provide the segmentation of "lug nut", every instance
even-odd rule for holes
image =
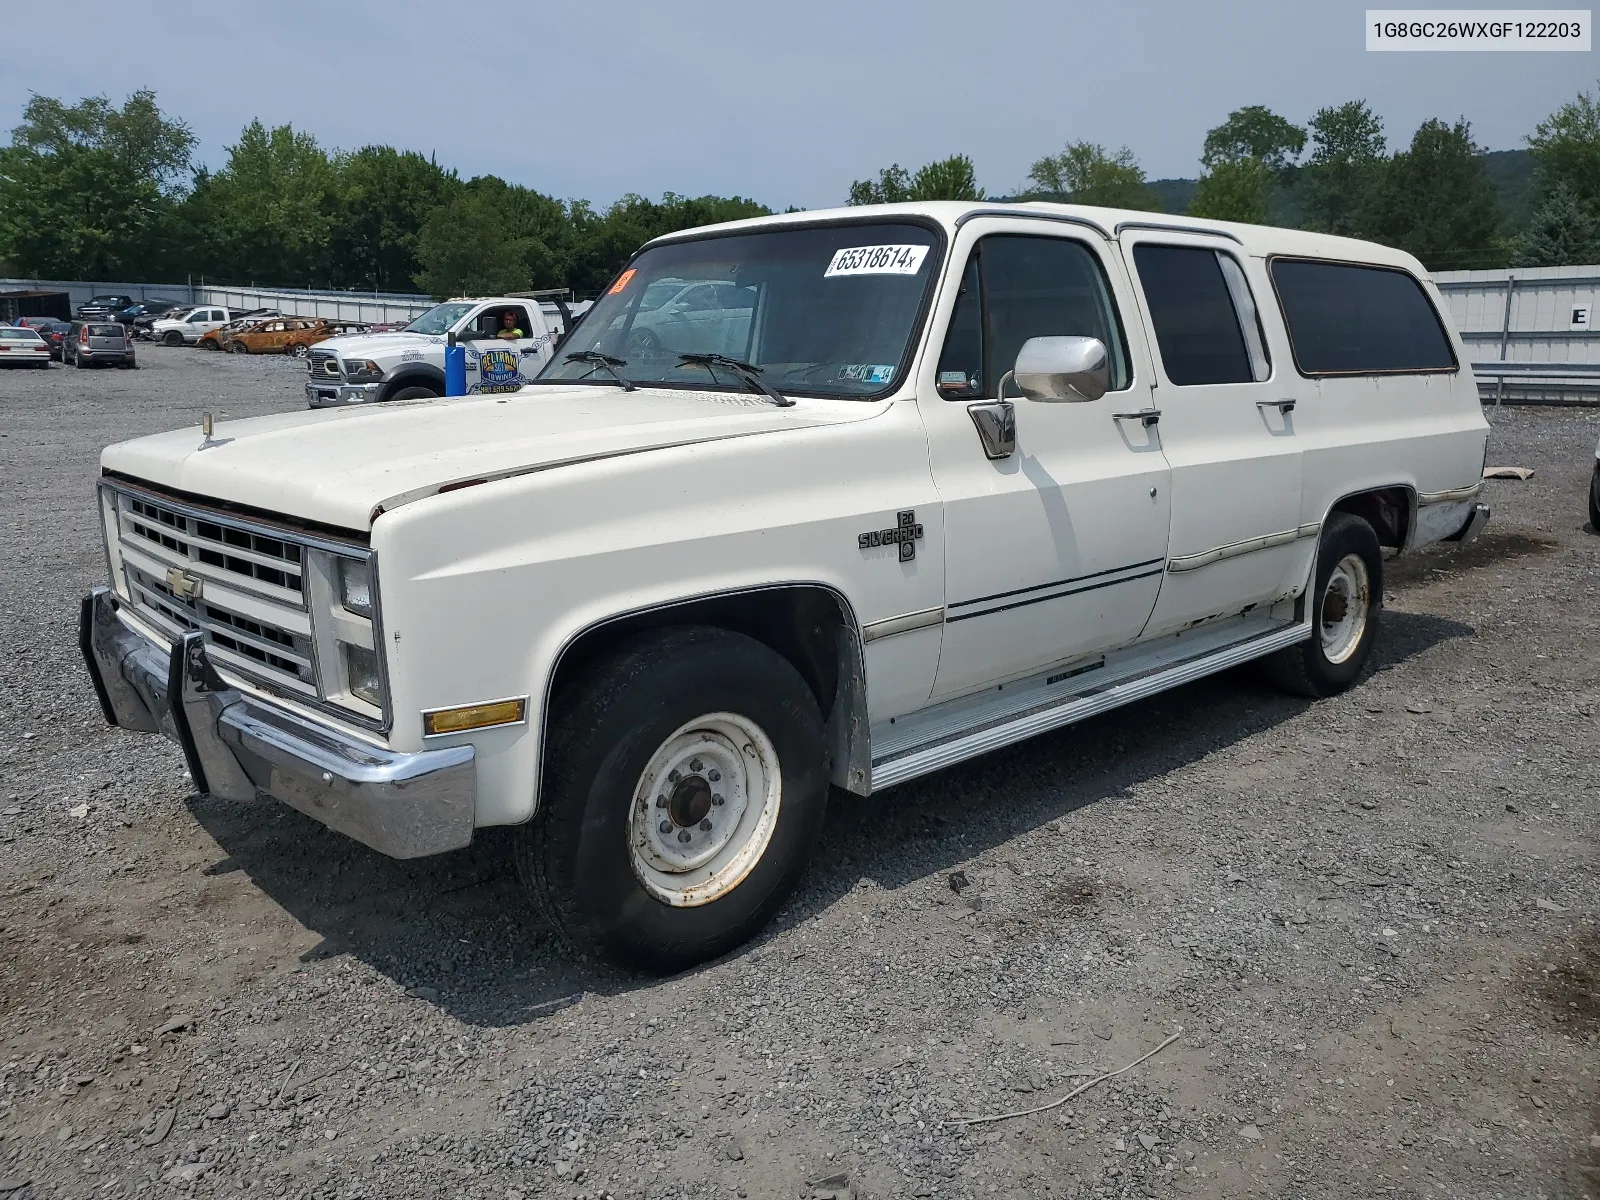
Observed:
[[[720,794],[714,793],[712,797],[712,804],[715,806],[722,806],[724,803],[724,797]]]
[[[657,808],[663,809],[667,808],[669,803],[665,795],[657,797],[655,804]]]
[[[714,783],[719,782],[721,778],[721,772],[714,768],[708,772],[708,780]]]
[[[659,829],[662,834],[670,833],[673,827],[671,822],[667,820],[662,820],[659,825]]]
[[[697,758],[693,758],[689,764],[690,768],[693,772],[699,772],[702,768],[703,764],[701,759]]]
[[[700,830],[709,832],[712,828],[712,822],[708,819],[703,819],[700,823]]]
[[[682,843],[686,843],[690,841],[692,836],[689,830],[685,829],[680,831],[678,835],[678,840]]]
[[[669,771],[668,780],[670,783],[674,783],[678,782],[680,778],[680,772],[676,769]]]

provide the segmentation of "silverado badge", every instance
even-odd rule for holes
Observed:
[[[914,510],[903,510],[897,513],[897,525],[893,528],[870,531],[858,534],[858,547],[862,549],[897,544],[899,548],[899,561],[910,561],[916,557],[915,541],[924,537],[924,526],[915,521]]]

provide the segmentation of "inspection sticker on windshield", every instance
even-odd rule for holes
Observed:
[[[886,384],[892,380],[895,371],[894,365],[851,364],[840,367],[837,377],[840,381],[846,381],[873,384]]]
[[[875,274],[916,275],[929,248],[925,245],[873,245],[840,249],[833,257],[824,274],[824,278],[843,276]]]

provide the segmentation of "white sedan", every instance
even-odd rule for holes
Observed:
[[[32,328],[6,326],[0,328],[0,366],[32,366],[48,370],[51,360],[49,344]]]

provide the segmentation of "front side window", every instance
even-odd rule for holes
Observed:
[[[1127,354],[1105,276],[1097,257],[1083,244],[1068,239],[1006,234],[981,238],[969,259],[940,358],[936,382],[941,396],[951,400],[998,395],[999,381],[1013,366],[1024,341],[1036,336],[1084,336],[1097,338],[1107,347],[1111,368],[1110,391],[1128,387],[1130,377]]]
[[[1298,368],[1305,375],[1366,374],[1451,371],[1457,368],[1455,356],[1437,312],[1419,282],[1405,270],[1303,259],[1274,259],[1271,268]]]
[[[882,394],[902,381],[930,285],[940,268],[940,235],[918,223],[843,223],[727,234],[655,246],[641,253],[582,317],[558,354],[539,374],[544,381],[579,381],[606,377],[596,363],[570,360],[569,355],[594,351],[623,361],[626,376],[636,383],[689,388],[719,387],[742,392],[749,389],[723,367],[684,356],[720,355],[761,367],[761,380],[779,391],[841,398]]]
[[[405,327],[405,332],[439,336],[443,336],[452,326],[470,311],[473,305],[465,302],[447,302],[437,305],[418,317]]]
[[[1176,386],[1243,383],[1266,379],[1269,369],[1259,319],[1243,271],[1230,255],[1205,247],[1140,244],[1134,247],[1133,255],[1167,378]]]

